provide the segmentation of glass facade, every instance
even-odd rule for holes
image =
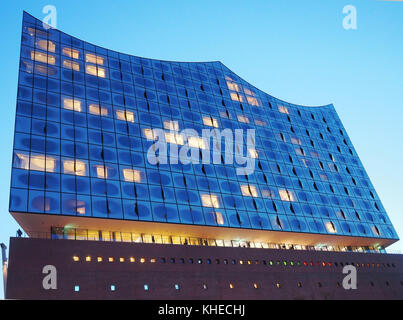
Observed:
[[[22,34],[10,202],[10,212],[34,213],[199,225],[390,239],[398,239],[397,235],[333,106],[309,107],[287,103],[264,93],[239,77],[220,62],[192,63],[161,61],[132,56],[95,46],[54,29],[45,30],[40,21],[24,12]],[[246,150],[256,163],[254,173],[247,175],[236,174],[236,164],[149,163],[146,153],[154,143],[154,129],[165,130],[167,144],[182,146],[186,141],[180,130],[192,129],[199,133],[208,128],[229,129],[255,129],[254,148]],[[203,140],[189,139],[187,143],[200,151],[208,147]]]

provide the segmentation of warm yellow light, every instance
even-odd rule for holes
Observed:
[[[106,116],[108,115],[108,109],[106,107],[102,107],[97,104],[90,104],[88,108],[89,112],[90,113],[95,115]]]
[[[80,112],[82,111],[81,104],[81,100],[74,99],[68,98],[63,98],[63,107],[68,110],[77,111],[75,112]]]
[[[256,149],[248,149],[248,152],[251,158],[258,158],[258,153]]]
[[[84,201],[77,201],[76,210],[77,213],[80,214],[85,215],[86,212],[85,203]]]
[[[156,135],[155,137],[153,129],[147,128],[143,130],[144,135],[147,139],[148,140],[154,140],[156,139]]]
[[[258,102],[257,98],[249,96],[246,96],[248,104],[252,105],[253,106],[259,106],[259,102]]]
[[[72,61],[64,59],[63,62],[63,67],[74,70],[74,71],[78,71],[80,70],[80,66],[79,63]]]
[[[31,60],[54,65],[56,63],[56,59],[54,56],[50,55],[37,51],[31,51]]]
[[[42,50],[51,52],[55,52],[56,47],[54,43],[52,41],[44,40],[38,40],[36,43],[37,47],[41,48]]]
[[[94,54],[87,53],[86,56],[86,62],[87,62],[99,65],[104,65],[104,58],[100,56],[98,56]]]
[[[109,257],[108,260],[110,262],[114,262],[114,258],[113,257]]]
[[[86,163],[80,160],[76,160],[78,159],[74,160],[63,160],[63,169],[65,174],[74,174],[80,176],[85,176],[86,174]]]
[[[221,212],[215,212],[216,222],[218,225],[222,225],[224,224],[224,220],[223,216]]]
[[[102,262],[103,260],[103,258],[101,257],[97,257],[97,262]]]
[[[47,156],[46,157],[41,155],[32,155],[31,157],[25,154],[21,154],[19,153],[15,155],[18,157],[20,163],[19,164],[19,168],[27,170],[44,171],[49,172],[53,172],[55,171],[56,161],[54,158]]]
[[[288,190],[282,189],[281,190],[280,188],[279,193],[281,200],[286,201],[291,201],[289,202],[295,201],[293,192]]]
[[[231,91],[230,96],[233,101],[243,102],[243,100],[242,96],[241,96],[236,93],[232,92]]]
[[[283,106],[278,106],[278,109],[280,113],[289,114],[288,108],[287,108]]]
[[[128,182],[137,182],[137,183],[141,182],[141,174],[139,170],[130,169],[126,168],[127,169],[123,169],[123,172],[124,180]]]
[[[177,121],[175,121],[165,120],[164,123],[164,128],[168,130],[177,131],[179,131],[179,125]]]
[[[71,58],[75,59],[79,59],[79,51],[71,48],[66,47],[65,46],[62,50],[63,55],[65,55]]]
[[[108,177],[108,172],[107,168],[103,165],[95,165],[96,169],[97,177],[103,179],[107,179]]]
[[[238,84],[230,81],[225,82],[227,83],[227,86],[229,90],[231,90],[239,92],[240,90]]]
[[[234,287],[235,286],[231,283],[230,282],[229,286],[232,290]]]
[[[266,126],[266,123],[265,122],[261,120],[256,119],[254,120],[256,125],[262,126]]]
[[[242,195],[245,196],[258,197],[258,193],[256,187],[252,185],[242,185],[241,188]]]
[[[184,139],[182,135],[180,134],[168,132],[166,132],[164,133],[165,137],[165,141],[168,143],[171,143],[180,145],[184,145]]]
[[[337,231],[335,226],[332,222],[328,222],[326,223],[325,224],[326,228],[328,232],[333,233],[337,233]]]
[[[145,258],[140,258],[140,263],[145,263]]]
[[[119,261],[122,263],[126,260],[122,257],[120,257]]]
[[[191,136],[187,139],[189,147],[202,149],[206,149],[207,147],[205,142],[203,138],[192,136]]]
[[[245,116],[239,115],[237,115],[238,121],[244,123],[249,123],[249,119]]]
[[[134,257],[130,257],[130,262],[133,263],[135,262],[135,258]]]
[[[86,256],[85,260],[88,262],[92,261],[91,260],[91,256]]]
[[[219,201],[217,195],[211,194],[202,194],[201,197],[202,201],[202,205],[206,207],[220,208]]]
[[[87,63],[86,68],[86,73],[92,75],[97,76],[103,78],[107,77],[106,76],[106,73],[104,68],[98,67],[94,65],[88,65]]]
[[[133,122],[135,121],[135,117],[133,112],[129,111],[125,110],[127,111],[121,110],[117,110],[116,112],[116,116],[118,120],[126,121],[129,122]]]
[[[156,259],[155,258],[151,258],[150,261],[150,263],[155,263],[156,261]]]
[[[74,262],[78,262],[80,260],[78,256],[73,256],[73,260]]]
[[[214,118],[209,116],[204,116],[203,118],[203,122],[205,125],[217,128],[219,127],[217,119]]]

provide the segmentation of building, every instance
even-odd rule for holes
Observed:
[[[333,106],[310,107],[291,104],[268,95],[242,79],[220,62],[191,63],[154,60],[127,55],[93,45],[54,29],[45,29],[42,22],[24,12],[9,211],[29,237],[11,238],[7,279],[6,298],[80,299],[97,298],[179,299],[272,299],[403,298],[403,259],[401,255],[385,254],[385,248],[399,239],[368,176]],[[342,285],[344,265],[354,265],[358,271],[358,290],[345,290]],[[48,265],[56,266],[57,274],[57,289],[44,289],[42,268]],[[220,136],[224,129],[233,134],[232,144]],[[208,140],[203,134],[205,129],[217,129]],[[168,152],[164,161],[164,144]]]

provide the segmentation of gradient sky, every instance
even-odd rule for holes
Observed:
[[[8,212],[10,174],[16,99],[22,13],[23,9],[41,19],[46,15],[41,12],[44,6],[50,4],[57,8],[57,28],[67,33],[92,43],[129,54],[159,59],[183,61],[202,61],[219,60],[243,78],[264,91],[283,100],[302,105],[322,105],[333,103],[400,237],[403,237],[403,218],[401,201],[403,197],[403,68],[403,2],[368,0],[333,0],[329,1],[313,0],[255,0],[251,1],[227,0],[180,1],[176,0],[114,0],[57,1],[15,0],[2,2],[0,25],[2,44],[0,52],[0,94],[2,106],[0,110],[0,168],[0,238],[0,242],[8,243],[10,236],[14,236],[18,226]],[[343,25],[343,6],[352,4],[357,8],[357,30],[344,30]],[[389,247],[391,251],[403,250],[403,240]],[[3,293],[1,280],[0,297]]]

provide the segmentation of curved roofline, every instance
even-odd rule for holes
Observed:
[[[233,71],[222,62],[218,60],[208,61],[183,61],[167,60],[154,58],[150,58],[126,53],[107,48],[79,38],[63,31],[57,28],[51,28],[71,37],[73,37],[79,40],[87,43],[93,46],[101,48],[105,50],[115,52],[124,55],[148,60],[164,62],[173,63],[186,63],[203,64],[207,64],[220,63],[226,68],[233,73],[242,80],[249,84],[250,86],[259,91],[270,96],[271,97],[281,102],[291,105],[292,107],[315,108],[320,108],[335,107],[332,103],[324,105],[310,106],[292,103],[276,97],[258,88]],[[23,9],[23,14],[26,14],[38,21],[42,21],[24,10]]]

